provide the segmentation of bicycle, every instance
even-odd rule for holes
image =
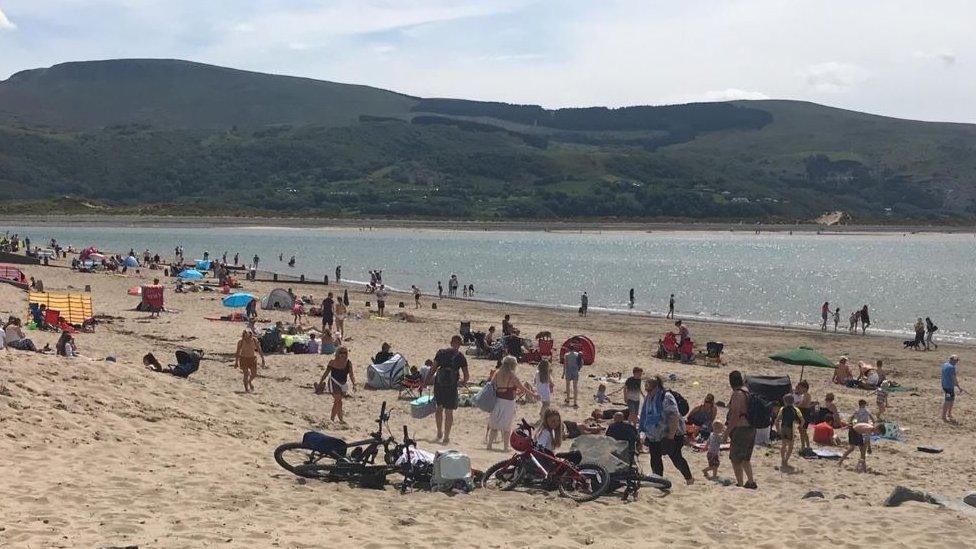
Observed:
[[[578,502],[592,501],[607,492],[610,484],[610,476],[604,467],[596,464],[585,464],[578,466],[560,456],[554,455],[539,447],[533,440],[531,436],[532,427],[523,419],[519,428],[513,432],[510,440],[511,446],[518,452],[510,458],[495,464],[485,471],[481,479],[481,485],[484,489],[510,491],[519,486],[539,486],[549,489],[556,487],[562,496],[570,498]]]
[[[387,475],[397,472],[405,476],[400,488],[403,493],[407,488],[429,483],[432,466],[428,464],[417,464],[411,458],[411,447],[416,447],[416,441],[409,438],[407,427],[403,426],[403,442],[397,442],[391,433],[384,439],[383,432],[385,426],[388,430],[389,414],[384,400],[377,421],[377,430],[371,433],[367,439],[350,442],[318,432],[306,432],[301,442],[291,442],[280,445],[274,451],[275,461],[284,469],[300,477],[330,481],[347,481],[378,488],[385,484]],[[376,460],[382,447],[383,453],[383,462],[377,465]],[[405,457],[404,463],[398,465],[401,455]]]

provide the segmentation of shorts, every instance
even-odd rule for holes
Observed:
[[[325,316],[324,314],[322,321],[323,326],[331,326],[333,323],[333,316],[331,315]]]
[[[857,433],[852,427],[848,429],[848,443],[850,446],[857,447],[863,446],[865,443],[863,435]]]
[[[627,399],[626,403],[629,415],[639,415],[640,401],[628,400]]]
[[[729,457],[732,462],[741,462],[750,461],[751,459],[755,443],[756,430],[749,426],[741,426],[732,429],[730,433],[730,448]]]
[[[579,370],[571,368],[566,368],[565,375],[565,379],[568,381],[577,381],[579,378]]]
[[[385,307],[385,301],[383,300],[378,300],[377,303],[377,305],[379,309],[384,309]]]
[[[709,467],[717,468],[720,464],[720,459],[718,453],[710,453],[710,452],[706,454],[707,459],[707,463]]]
[[[943,387],[943,390],[945,394],[945,402],[950,403],[948,402],[953,402],[955,398],[955,393],[954,388],[947,388]]]
[[[448,410],[457,410],[459,400],[458,393],[458,387],[455,385],[438,385],[434,384],[433,390],[434,398],[438,407]]]

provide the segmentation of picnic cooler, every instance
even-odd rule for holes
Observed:
[[[431,484],[433,489],[448,489],[454,486],[455,483],[459,481],[470,483],[471,475],[471,466],[470,459],[467,455],[455,450],[449,450],[442,452],[438,452],[434,458],[432,478]]]
[[[410,402],[411,416],[416,419],[422,419],[427,417],[434,413],[436,409],[436,403],[433,396],[429,395],[424,395]]]

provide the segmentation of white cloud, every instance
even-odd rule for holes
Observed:
[[[735,88],[728,88],[723,90],[711,90],[704,93],[702,98],[706,101],[722,101],[745,100],[758,100],[771,99],[767,94],[757,91],[744,90]]]
[[[831,61],[808,66],[799,73],[805,84],[814,91],[824,93],[842,93],[848,91],[867,80],[869,74],[866,70],[854,64]]]
[[[939,61],[947,67],[955,64],[957,60],[956,54],[950,51],[939,51],[935,52],[915,51],[913,54],[914,59]]]
[[[2,10],[0,8],[0,29],[9,30],[14,30],[17,28],[15,24],[10,21]]]

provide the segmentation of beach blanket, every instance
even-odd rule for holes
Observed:
[[[93,309],[91,296],[84,294],[68,294],[44,292],[28,292],[29,304],[45,305],[49,309],[58,311],[61,317],[67,320],[70,324],[81,325],[88,319],[93,317]]]

